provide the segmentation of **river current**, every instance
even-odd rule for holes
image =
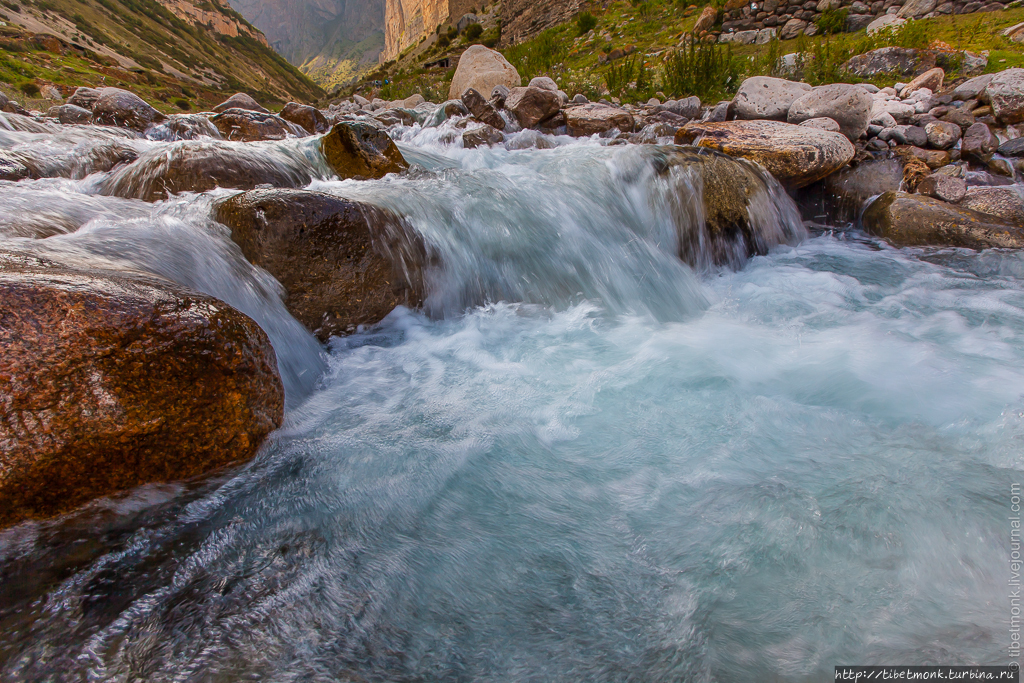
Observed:
[[[378,326],[321,346],[285,310],[276,281],[248,264],[209,212],[221,190],[151,203],[101,195],[104,173],[0,184],[0,247],[152,272],[221,298],[256,320],[272,338],[289,397],[285,422],[252,462],[200,482],[147,486],[56,521],[24,524],[0,533],[0,679],[25,681],[826,681],[837,664],[1006,663],[1011,491],[1024,466],[1024,258],[1017,252],[895,249],[855,229],[805,228],[781,190],[764,200],[764,228],[785,236],[780,245],[734,269],[682,264],[672,214],[690,200],[685,186],[653,178],[648,160],[658,149],[547,137],[537,150],[532,131],[519,134],[526,149],[461,149],[445,127],[402,130],[400,147],[414,168],[404,177],[340,182],[312,171],[312,188],[397,210],[442,257],[423,310],[396,309]],[[97,137],[96,128],[76,134],[0,131],[3,149],[46,147],[78,159]],[[261,143],[303,159],[310,140]],[[137,152],[180,143],[132,139]]]

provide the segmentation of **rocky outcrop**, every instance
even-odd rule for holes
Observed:
[[[624,132],[631,132],[636,124],[633,117],[627,110],[596,103],[586,104],[567,107],[564,111],[568,133],[576,137],[583,137],[598,134],[606,133],[614,129]]]
[[[163,6],[180,19],[192,26],[204,27],[215,33],[231,37],[246,36],[260,42],[265,46],[269,46],[266,36],[246,22],[241,22],[234,16],[225,12],[218,4],[201,3],[201,6],[189,0],[158,0]]]
[[[423,37],[434,32],[437,27],[448,20],[451,13],[450,0],[386,0],[384,11],[384,34],[385,40],[384,49],[381,55],[381,61],[390,61],[399,56],[406,48],[418,44]],[[452,97],[459,97],[460,93]]]
[[[390,173],[398,173],[408,169],[408,164],[387,132],[373,125],[363,122],[343,122],[335,125],[321,140],[321,151],[330,166],[340,178],[372,179],[381,178]]]
[[[947,246],[980,249],[996,247],[1017,248],[1024,246],[1024,230],[999,221],[995,217],[950,204],[933,198],[899,192],[888,192],[876,199],[866,210],[863,217],[864,228],[870,233],[883,238],[897,246]]]
[[[270,272],[287,290],[286,305],[291,314],[324,342],[331,336],[352,333],[360,326],[376,324],[398,305],[418,306],[422,299],[422,279],[419,271],[425,259],[423,247],[413,236],[415,232],[393,213],[331,195],[301,190],[257,190],[237,195],[218,204],[213,212],[217,221],[231,228],[232,237],[250,262]]]
[[[1024,68],[1011,68],[996,74],[987,85],[984,90],[989,100],[996,119],[1005,124],[1012,124],[1024,121]]]
[[[530,39],[542,31],[567,21],[580,13],[580,0],[504,0],[501,9],[501,42],[503,46],[514,45]]]
[[[862,78],[871,78],[881,75],[896,74],[904,76],[912,76],[925,70],[929,65],[934,64],[934,58],[930,58],[918,49],[895,47],[887,47],[874,50],[853,57],[843,64],[843,70]]]
[[[266,335],[252,320],[222,302],[153,277],[117,272],[84,270],[5,253],[0,260],[0,525],[65,512],[91,499],[147,483],[189,478],[251,457],[269,432],[280,425],[283,415],[283,390],[273,350]]]
[[[794,189],[806,186],[829,175],[847,164],[855,155],[855,147],[841,134],[774,121],[733,121],[717,123],[689,123],[677,132],[675,140],[677,144],[692,144],[713,149],[759,163],[784,185]]]
[[[460,99],[465,92],[472,88],[481,93],[492,93],[495,87],[501,85],[510,89],[520,87],[522,80],[517,70],[499,53],[480,45],[475,45],[466,50],[461,56],[449,90],[449,99]]]
[[[742,120],[755,120],[762,119],[786,121],[792,103],[812,91],[811,85],[778,78],[766,77],[753,77],[747,79],[742,83],[733,100],[731,108],[735,118]]]
[[[94,122],[101,125],[115,126],[139,131],[143,131],[152,124],[164,120],[165,116],[135,94],[119,88],[104,88],[99,91],[99,95],[92,109]]]
[[[273,155],[270,151],[232,143],[197,141],[184,141],[146,152],[132,165],[119,168],[100,185],[102,194],[153,201],[157,201],[181,192],[203,192],[219,187],[246,190],[262,185],[285,188],[301,187],[310,183],[312,178],[306,168],[287,158]]]

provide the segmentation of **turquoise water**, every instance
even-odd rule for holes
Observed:
[[[135,264],[218,295],[256,318],[271,333],[290,387],[287,420],[253,462],[204,483],[147,486],[58,522],[24,525],[0,534],[0,672],[10,680],[294,681],[826,681],[837,664],[1000,663],[1007,661],[1010,491],[1024,466],[1024,260],[1017,253],[895,250],[856,231],[805,233],[790,202],[774,190],[764,197],[764,227],[778,236],[776,248],[736,269],[690,268],[678,260],[671,188],[648,173],[645,152],[577,143],[549,150],[470,152],[409,135],[404,151],[420,165],[406,178],[367,183],[315,181],[312,187],[399,209],[442,257],[425,311],[396,310],[378,327],[318,348],[284,312],[272,281],[245,264],[207,216],[210,196],[190,196],[155,206],[115,199],[79,229],[44,240],[7,239],[20,247]],[[92,195],[95,179],[22,184]]]

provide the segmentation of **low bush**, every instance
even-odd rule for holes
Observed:
[[[664,66],[664,90],[668,96],[677,97],[697,96],[703,101],[711,101],[721,96],[735,92],[739,84],[740,68],[732,53],[730,45],[711,44],[693,39],[689,44],[667,53]]]
[[[596,17],[589,12],[584,12],[576,17],[577,34],[581,36],[586,34],[597,27],[598,21]]]

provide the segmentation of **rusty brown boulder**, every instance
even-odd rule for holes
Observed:
[[[151,482],[186,479],[251,457],[266,436],[282,422],[284,395],[274,352],[265,333],[252,320],[220,301],[154,277],[120,272],[76,269],[36,258],[0,252],[0,525],[63,513],[92,499]]]
[[[226,140],[245,142],[271,140],[282,140],[295,131],[285,120],[272,114],[253,111],[245,109],[236,108],[226,110],[214,116],[210,120]]]
[[[387,132],[381,128],[365,122],[340,122],[321,138],[321,150],[328,163],[338,176],[343,179],[379,179],[390,173],[399,173],[409,168],[408,164]]]
[[[311,134],[318,134],[327,132],[330,128],[330,123],[324,114],[314,107],[293,102],[288,102],[280,112],[280,118],[299,126]]]
[[[419,306],[422,298],[421,267],[424,261],[423,248],[410,227],[394,214],[371,206],[323,193],[301,190],[257,190],[236,195],[217,204],[214,209],[214,218],[231,229],[232,237],[250,262],[270,272],[287,290],[286,305],[292,315],[324,342],[331,336],[354,332],[358,325],[376,324],[398,305]]]

